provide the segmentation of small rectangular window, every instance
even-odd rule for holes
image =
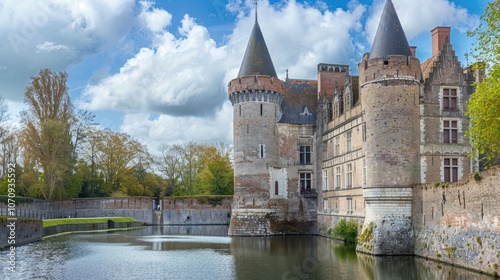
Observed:
[[[456,111],[457,109],[457,89],[448,88],[444,88],[443,90],[442,105],[442,110],[445,111]]]
[[[260,144],[259,147],[259,156],[260,158],[264,158],[265,156],[265,146],[264,144]]]
[[[302,165],[306,165],[311,164],[311,146],[301,146],[299,147],[300,155],[300,164]]]
[[[308,193],[312,192],[311,191],[312,184],[311,177],[311,173],[307,172],[302,172],[304,173],[300,173],[300,188],[301,194]]]
[[[346,174],[346,178],[345,182],[346,188],[352,188],[352,177],[353,179],[352,172],[352,165],[350,162],[348,165],[347,163]]]
[[[443,143],[453,144],[454,143],[458,143],[458,121],[454,120],[444,120],[443,123]]]
[[[444,158],[443,161],[443,168],[444,176],[443,181],[448,182],[454,182],[458,181],[458,158]]]
[[[328,170],[324,170],[322,171],[323,173],[323,179],[322,177],[323,190],[326,191],[328,190]]]
[[[347,152],[350,152],[352,149],[352,131],[350,130],[351,131],[347,131],[346,136],[346,148]]]
[[[336,189],[340,189],[341,187],[341,168],[339,165],[337,168],[336,166],[335,175],[335,187]]]

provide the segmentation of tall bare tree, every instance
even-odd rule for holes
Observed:
[[[29,84],[24,93],[24,101],[29,108],[21,113],[24,129],[21,135],[22,142],[26,150],[37,162],[43,173],[44,188],[42,190],[42,195],[49,200],[65,196],[64,186],[68,183],[72,173],[74,164],[74,145],[72,141],[71,129],[71,125],[76,122],[73,107],[68,93],[67,80],[67,74],[64,72],[55,73],[48,69],[42,69],[37,76],[32,76]]]

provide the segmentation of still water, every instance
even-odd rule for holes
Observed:
[[[315,236],[257,237],[227,237],[228,226],[167,226],[163,227],[146,227],[138,229],[110,232],[71,234],[49,238],[43,241],[17,247],[16,272],[7,271],[5,260],[6,251],[1,251],[0,263],[3,267],[0,279],[174,279],[201,279],[205,280],[240,279],[340,279],[461,279],[492,279],[491,277],[462,269],[414,257],[375,257],[355,253],[353,249],[331,239]]]

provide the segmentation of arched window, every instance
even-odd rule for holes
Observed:
[[[278,181],[275,181],[275,195],[278,195],[279,193],[279,185]]]

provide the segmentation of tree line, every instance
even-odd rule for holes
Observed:
[[[127,134],[101,128],[94,120],[95,116],[92,112],[80,110],[76,112],[68,94],[67,81],[68,75],[64,72],[54,72],[49,69],[42,69],[37,76],[32,76],[24,94],[24,102],[27,107],[21,114],[21,127],[16,129],[8,125],[8,109],[5,99],[0,96],[0,179],[0,194],[7,194],[8,188],[7,173],[9,164],[15,164],[16,195],[52,200],[79,197],[142,196],[161,197],[167,195],[228,195],[233,193],[233,170],[231,164],[229,146],[224,144],[200,144],[191,142],[180,145],[161,145],[156,155],[152,155],[146,146]]]

